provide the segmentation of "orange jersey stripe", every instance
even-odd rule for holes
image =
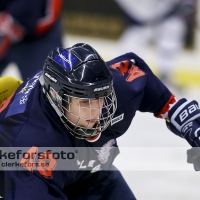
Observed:
[[[0,113],[8,106],[14,94],[14,92],[11,96],[0,105]]]
[[[171,108],[177,101],[176,97],[173,95],[172,95],[168,101],[158,114],[157,113],[156,117],[166,119],[168,118],[168,113]]]
[[[46,11],[46,15],[38,21],[37,26],[36,24],[35,32],[38,36],[39,35],[43,34],[50,29],[58,18],[59,18],[61,11],[63,3],[63,0],[48,0]]]

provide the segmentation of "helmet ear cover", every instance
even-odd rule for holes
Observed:
[[[63,106],[64,102],[65,102],[67,101],[63,101],[61,97],[63,96],[63,92],[61,91],[60,90],[58,94],[50,85],[48,93],[52,100],[55,104],[57,106],[61,108]]]

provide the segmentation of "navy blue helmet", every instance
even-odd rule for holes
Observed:
[[[50,52],[45,62],[43,69],[42,85],[45,93],[49,101],[59,116],[65,127],[69,130],[71,134],[78,138],[90,140],[92,138],[99,138],[102,132],[109,124],[115,112],[117,104],[115,93],[113,87],[113,76],[105,62],[97,52],[89,44],[80,43],[68,48],[56,48]]]

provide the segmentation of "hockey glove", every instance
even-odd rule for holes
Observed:
[[[167,123],[167,127],[174,133],[179,136],[184,138],[188,141],[191,146],[196,147],[200,147],[200,142],[199,138],[200,134],[200,125],[199,121],[200,115],[200,110],[196,101],[188,101],[185,99],[180,99],[170,110],[168,114],[169,121]]]
[[[4,56],[12,43],[20,41],[24,36],[24,29],[17,23],[16,22],[10,14],[6,12],[1,12],[0,15],[0,59]]]

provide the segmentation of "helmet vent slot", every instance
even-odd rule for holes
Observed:
[[[104,75],[99,75],[97,76],[90,81],[94,82],[92,81],[98,81],[102,80],[106,78]]]
[[[82,96],[87,96],[86,90],[84,89],[76,88],[68,86],[64,86],[64,90],[69,94],[81,95]]]

